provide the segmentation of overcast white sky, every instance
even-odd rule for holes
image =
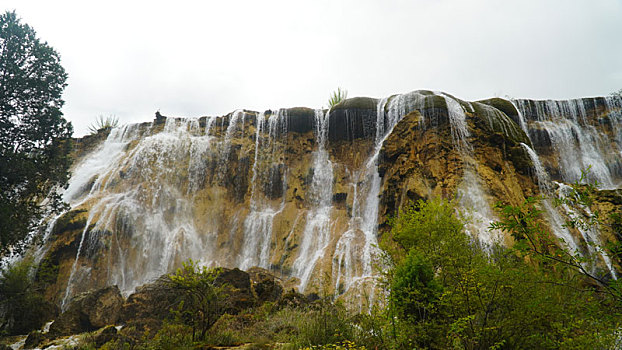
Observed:
[[[603,95],[622,88],[622,0],[527,0],[511,1],[489,0],[389,0],[241,1],[229,0],[207,1],[98,1],[0,0],[0,10],[13,10],[62,56],[62,63],[69,75],[64,111],[66,117],[73,122],[77,137],[84,134],[97,115],[116,115],[122,122],[149,121],[158,109],[165,115],[186,116],[221,115],[239,108],[258,110],[298,106],[317,108],[327,105],[329,94],[339,86],[349,90],[349,96],[381,97],[419,89],[442,90],[464,99],[473,100],[496,96],[555,99]]]

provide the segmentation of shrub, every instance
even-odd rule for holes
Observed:
[[[333,107],[347,98],[347,90],[342,90],[341,88],[337,88],[337,90],[332,93],[328,101],[329,107],[331,108]]]
[[[169,275],[168,286],[173,289],[179,291],[179,298],[175,312],[179,320],[192,328],[192,341],[204,339],[207,331],[215,324],[218,319],[225,311],[228,305],[227,297],[228,291],[232,288],[227,284],[217,284],[216,279],[221,272],[221,269],[209,269],[205,267],[200,267],[193,261],[189,260],[173,274]]]
[[[32,276],[33,268],[32,260],[27,258],[8,267],[0,273],[0,333],[13,335],[18,334],[25,334],[32,330],[38,329],[42,327],[44,323],[54,315],[54,307],[48,302],[44,298],[41,290],[37,288]]]

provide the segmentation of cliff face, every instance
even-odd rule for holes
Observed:
[[[575,119],[570,109],[541,107],[552,105],[563,106],[578,102],[493,99],[468,103],[443,93],[418,91],[382,99],[358,98],[346,100],[329,111],[295,108],[261,113],[240,110],[225,116],[195,118],[159,118],[152,123],[129,125],[111,130],[107,138],[86,138],[78,142],[77,163],[64,197],[71,205],[71,211],[51,220],[42,233],[46,239],[37,254],[59,269],[55,282],[47,289],[48,297],[63,306],[78,292],[114,284],[125,294],[192,259],[204,264],[247,269],[255,265],[272,270],[303,292],[321,291],[343,295],[363,295],[373,299],[373,288],[378,237],[388,232],[387,220],[410,201],[438,196],[456,200],[470,219],[467,230],[484,245],[497,241],[511,245],[511,239],[502,233],[487,231],[488,223],[496,218],[491,207],[497,200],[514,205],[555,187],[551,180],[574,182],[577,168],[590,164],[597,172],[592,175],[608,188],[620,187],[622,146],[621,99],[593,99],[596,103],[585,103]],[[585,250],[582,232],[565,230],[559,237],[571,237],[576,246]],[[565,216],[553,207],[546,217],[555,231],[555,219]],[[603,206],[616,213],[616,205],[604,196]],[[559,142],[565,124],[572,134]],[[573,147],[578,155],[570,160],[565,152]],[[609,232],[602,239],[615,239],[615,232]],[[614,270],[616,261],[602,264]],[[591,240],[601,239],[599,233],[591,233]]]

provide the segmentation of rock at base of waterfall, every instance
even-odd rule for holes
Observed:
[[[123,299],[117,286],[111,286],[91,292],[82,293],[71,301],[67,310],[61,314],[58,318],[50,327],[50,335],[57,336],[75,334],[88,331],[92,331],[110,324],[115,324],[119,318],[121,308],[123,304]]]

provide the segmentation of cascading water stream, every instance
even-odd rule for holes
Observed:
[[[538,156],[534,150],[526,144],[522,143],[520,144],[529,156],[533,164],[539,188],[543,196],[542,203],[547,214],[549,223],[551,226],[552,231],[569,249],[572,254],[580,254],[579,246],[569,231],[565,226],[565,222],[559,213],[552,204],[550,198],[553,194],[553,191],[551,181],[542,164]]]
[[[461,210],[466,213],[469,219],[465,227],[466,231],[474,238],[477,238],[482,245],[484,250],[499,242],[501,236],[499,232],[489,230],[490,223],[495,219],[482,187],[480,179],[477,175],[477,163],[474,158],[473,148],[468,139],[470,134],[466,120],[466,115],[464,110],[460,103],[451,96],[445,94],[441,94],[447,105],[448,114],[454,146],[461,155],[464,165],[464,173],[462,181],[457,190],[457,196],[462,209]],[[469,105],[472,110],[473,107]]]
[[[280,126],[286,120],[280,111],[270,115],[267,121],[263,113],[259,114],[256,119],[255,152],[252,173],[250,207],[250,211],[244,222],[244,240],[239,265],[243,270],[255,266],[270,268],[270,249],[272,241],[274,217],[283,211],[286,197],[282,196],[278,200],[278,204],[273,204],[274,200],[270,200],[261,190],[269,192],[276,186],[286,187],[287,176],[283,176],[283,183],[275,183],[274,171],[284,171],[283,167],[278,158],[283,152],[281,144],[282,131],[287,129]]]
[[[569,250],[572,255],[582,255],[581,251],[578,244],[566,226],[566,223],[556,208],[551,204],[551,197],[556,195],[561,199],[569,195],[570,187],[566,185],[556,182],[558,189],[556,194],[552,187],[551,182],[537,154],[532,148],[522,142],[521,145],[528,154],[533,164],[539,187],[543,195],[542,204],[547,214],[549,223],[552,231],[558,238]],[[587,245],[588,253],[592,255],[597,253],[602,258],[610,273],[613,279],[617,279],[617,275],[613,266],[611,259],[605,251],[593,245],[592,243],[598,243],[601,247],[603,242],[599,242],[600,233],[596,227],[584,227],[578,224],[577,228],[582,237],[583,241],[588,243]],[[561,207],[567,215],[574,217],[581,215],[564,203]],[[590,213],[588,208],[582,208]]]
[[[94,286],[117,284],[126,295],[136,287],[172,270],[190,257],[201,265],[248,268],[255,266],[282,272],[283,276],[300,278],[299,291],[322,287],[321,274],[332,273],[330,285],[336,296],[348,293],[345,299],[365,289],[368,305],[373,301],[377,276],[373,267],[379,253],[377,240],[382,182],[378,167],[382,160],[382,147],[402,117],[409,115],[412,126],[426,131],[424,137],[433,136],[427,128],[449,124],[453,148],[451,161],[458,159],[457,169],[463,173],[455,192],[462,208],[468,208],[474,220],[467,226],[467,231],[485,247],[498,242],[495,234],[488,231],[488,223],[494,219],[487,198],[498,196],[488,190],[477,172],[482,154],[471,145],[467,114],[474,113],[476,124],[514,138],[520,131],[506,114],[488,105],[464,102],[444,93],[418,91],[376,100],[375,133],[352,141],[353,148],[363,145],[370,153],[356,154],[356,160],[337,163],[347,149],[341,140],[328,144],[329,113],[299,109],[287,116],[288,110],[265,114],[237,111],[225,117],[193,118],[167,118],[165,124],[137,125],[114,129],[100,148],[83,158],[76,168],[64,196],[75,210],[85,209],[89,212],[78,217],[87,224],[78,232],[62,231],[63,239],[73,239],[79,247],[71,264],[65,264],[64,274],[69,276],[62,303],[64,308],[73,295]],[[608,141],[590,121],[594,114],[588,102],[536,104],[515,99],[521,128],[539,145],[537,135],[547,134],[555,151],[540,157],[526,144],[521,145],[532,159],[542,193],[553,191],[549,177],[572,174],[573,163],[550,161],[559,147],[565,147],[584,163],[590,162],[603,179],[609,176],[613,185],[619,180],[612,157],[600,154]],[[552,229],[572,250],[582,246],[578,240],[596,241],[598,232],[583,232],[575,238],[563,225],[563,214],[545,202]],[[620,128],[622,100],[609,97],[606,102],[610,112],[611,128]],[[614,151],[620,159],[622,139],[617,135]],[[568,115],[555,119],[539,113],[552,112]],[[368,133],[374,117],[362,126]],[[557,173],[547,171],[559,165],[562,169]],[[54,227],[51,223],[45,236],[50,236]],[[603,256],[604,263],[611,268],[611,261]],[[349,122],[356,119],[346,113]]]
[[[64,195],[73,209],[93,200],[95,204],[90,208],[87,224],[82,233],[76,257],[71,270],[62,304],[64,308],[77,286],[84,279],[95,278],[83,273],[78,274],[80,257],[85,254],[90,255],[101,249],[108,249],[108,260],[107,277],[110,284],[117,284],[124,294],[131,292],[135,287],[161,275],[183,260],[191,257],[204,264],[210,264],[212,234],[199,235],[193,223],[193,209],[194,193],[205,180],[204,159],[210,157],[210,129],[214,123],[214,118],[207,118],[205,132],[201,133],[198,119],[180,119],[168,118],[161,132],[145,137],[131,150],[126,150],[126,146],[136,139],[123,129],[113,129],[100,150],[77,167]],[[181,162],[186,161],[187,182],[178,182],[179,174],[175,169]]]
[[[328,112],[325,113],[321,110],[314,110],[314,120],[317,148],[313,155],[313,177],[308,196],[310,206],[306,218],[306,223],[303,233],[298,256],[293,265],[294,273],[301,279],[299,290],[304,291],[311,275],[314,270],[319,259],[323,256],[330,239],[331,227],[332,196],[333,182],[333,166],[325,147],[328,131]]]
[[[588,114],[586,110],[584,99],[561,101],[542,101],[516,100],[512,101],[519,113],[520,120],[526,120],[524,129],[534,145],[536,152],[541,148],[551,147],[555,154],[555,164],[550,161],[545,162],[545,167],[558,168],[564,182],[571,183],[579,180],[584,170],[590,167],[590,171],[587,175],[587,181],[597,181],[600,188],[610,189],[615,188],[620,181],[620,169],[622,169],[622,152],[620,130],[619,109],[615,107],[619,99],[612,97],[602,99],[611,112],[606,116],[607,124],[610,124],[616,140],[613,144],[609,141],[598,127],[602,122],[595,123]],[[595,99],[587,100],[596,106],[600,103]]]

